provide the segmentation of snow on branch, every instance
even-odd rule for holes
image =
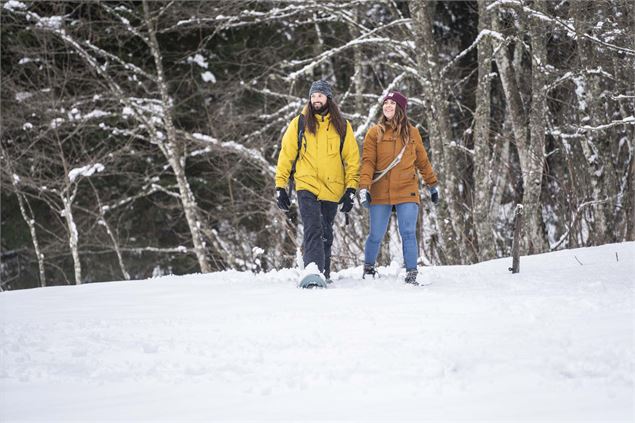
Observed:
[[[595,127],[587,125],[578,127],[576,132],[564,132],[557,128],[550,129],[545,131],[545,134],[554,136],[555,137],[559,137],[564,140],[569,139],[582,138],[584,132],[589,131],[596,131],[608,129],[615,126],[624,125],[635,125],[635,116],[630,116],[620,120],[615,121],[606,124],[597,126]],[[575,129],[571,128],[570,131]]]
[[[566,232],[562,235],[555,245],[551,246],[549,250],[554,251],[558,249],[567,239],[571,231],[575,226],[581,215],[581,212],[588,207],[596,206],[607,202],[610,199],[607,199],[587,201],[579,205],[574,215],[570,225]]]
[[[101,172],[106,168],[102,164],[96,163],[98,164],[93,164],[84,166],[79,168],[75,168],[70,171],[68,175],[69,180],[72,184],[80,176],[84,177],[88,177],[92,176],[96,172]]]
[[[497,39],[502,42],[505,42],[505,37],[500,33],[495,31],[489,30],[482,30],[478,35],[473,43],[467,48],[461,52],[450,62],[441,70],[440,74],[443,76],[448,69],[456,63],[463,57],[469,53],[472,49],[476,47],[485,36],[488,36]]]
[[[266,96],[270,96],[292,101],[294,102],[299,100],[298,97],[290,94],[286,94],[272,91],[268,88],[260,89],[256,87],[257,81],[253,80],[250,84],[246,84],[241,81],[241,86],[248,90],[253,91]]]
[[[260,168],[267,172],[271,175],[275,175],[275,167],[269,164],[260,152],[254,149],[251,149],[233,141],[222,142],[217,139],[205,134],[197,133],[190,133],[182,131],[179,131],[181,135],[192,141],[200,143],[204,143],[209,146],[213,146],[236,154],[250,161],[258,164]]]
[[[576,34],[576,29],[572,26],[556,16],[547,15],[546,13],[537,11],[528,6],[524,5],[520,2],[516,0],[498,0],[487,7],[487,10],[492,10],[495,8],[507,6],[516,7],[521,7],[527,14],[529,16],[546,22],[553,23],[567,30],[567,35],[573,36],[570,34]],[[628,55],[635,56],[635,50],[612,44],[602,40],[590,34],[585,33],[581,36],[593,42],[601,45],[612,50],[616,50]]]
[[[149,46],[149,40],[140,33],[138,32],[136,28],[132,27],[129,20],[118,13],[118,11],[107,5],[106,2],[99,2],[100,6],[104,9],[109,13],[119,19],[129,32],[133,34],[143,40],[146,45]],[[128,13],[129,9],[124,8]]]
[[[594,127],[587,125],[579,127],[581,130],[585,130],[594,131],[607,129],[616,126],[621,125],[625,125],[629,124],[631,125],[635,125],[635,116],[630,116],[621,120],[613,121],[610,123]]]
[[[252,139],[257,136],[259,136],[269,131],[274,127],[278,125],[287,126],[289,120],[296,115],[298,111],[305,101],[302,99],[298,99],[294,102],[292,102],[281,108],[273,114],[263,114],[258,116],[258,119],[262,120],[267,123],[257,130],[242,136],[242,140]]]
[[[3,4],[3,9],[15,12],[15,11],[20,10],[24,10],[28,7],[23,3],[15,0],[9,0]]]
[[[86,58],[92,67],[102,69],[92,56],[90,61],[88,58],[89,56],[85,50],[81,48],[82,45],[91,50],[99,56],[105,59],[111,60],[122,65],[125,69],[142,76],[156,83],[156,78],[146,72],[134,64],[124,61],[119,57],[93,44],[88,40],[77,41],[71,38],[64,30],[61,26],[61,21],[62,17],[57,16],[51,17],[41,17],[36,13],[28,11],[26,16],[28,20],[36,21],[35,27],[39,29],[53,32],[59,35],[64,40],[71,45],[82,55]]]
[[[190,253],[194,251],[192,248],[188,248],[184,246],[177,246],[179,247],[170,248],[148,247],[140,247],[136,248],[126,247],[120,249],[123,251],[138,253],[148,252],[159,253]]]
[[[273,21],[289,19],[295,15],[306,12],[306,7],[302,5],[291,5],[281,9],[275,8],[267,12],[262,12],[254,10],[243,10],[238,16],[227,16],[220,14],[214,17],[208,18],[193,17],[189,19],[179,21],[174,25],[158,32],[162,33],[172,31],[184,26],[192,25],[213,24],[217,25],[222,29],[227,29],[251,25],[267,23]]]
[[[310,73],[313,69],[339,53],[352,48],[364,45],[373,44],[391,44],[395,41],[386,37],[376,37],[378,38],[356,39],[351,41],[341,46],[329,50],[322,53],[316,57],[303,60],[287,62],[283,67],[291,67],[303,64],[304,63],[309,63],[297,71],[290,73],[287,77],[283,78],[286,81],[292,81],[296,79],[301,75]]]
[[[158,178],[153,178],[151,182],[148,183],[142,187],[140,192],[138,192],[134,195],[126,197],[110,204],[101,206],[101,212],[105,213],[115,209],[121,207],[138,199],[149,196],[157,192],[163,192],[171,196],[176,196],[180,198],[180,195],[156,183],[158,180]]]
[[[283,79],[286,81],[292,81],[302,74],[310,73],[314,68],[336,55],[349,49],[365,45],[373,44],[382,45],[389,45],[399,50],[403,54],[401,50],[403,47],[407,51],[412,51],[415,46],[411,41],[403,41],[394,39],[387,37],[370,37],[374,34],[392,26],[404,25],[410,23],[412,19],[400,19],[377,28],[354,39],[343,45],[326,51],[317,56],[302,60],[290,61],[282,65],[282,67],[292,67],[305,64],[305,66],[297,71],[293,72]]]
[[[520,1],[516,0],[498,0],[493,3],[487,6],[486,9],[487,11],[491,11],[492,9],[497,8],[503,6],[519,6],[520,8],[521,4]]]
[[[382,105],[381,100],[386,94],[392,90],[405,78],[408,73],[407,72],[403,72],[394,79],[384,90],[375,103],[370,109],[363,124],[358,127],[355,132],[355,137],[358,139],[363,137],[372,123],[377,114],[379,109]]]

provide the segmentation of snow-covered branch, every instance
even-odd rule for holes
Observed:
[[[503,42],[505,41],[505,37],[500,33],[495,31],[489,30],[482,30],[478,35],[473,43],[469,47],[465,49],[461,52],[450,62],[441,70],[440,74],[444,75],[450,67],[457,63],[460,59],[468,54],[472,49],[476,48],[483,38],[488,36]]]
[[[574,228],[582,213],[582,211],[589,207],[596,206],[607,202],[610,199],[603,199],[601,200],[597,200],[587,201],[580,204],[577,209],[574,213],[573,218],[568,228],[554,245],[549,247],[551,251],[557,250],[566,240],[568,238],[571,231]]]
[[[227,141],[223,142],[208,135],[197,133],[190,133],[183,131],[178,131],[181,136],[183,136],[189,140],[209,147],[218,149],[235,154],[256,164],[264,171],[270,175],[275,175],[275,167],[270,164],[269,163],[258,150],[248,148],[234,141]]]
[[[607,124],[596,126],[595,127],[588,125],[584,125],[580,127],[580,131],[593,131],[604,130],[615,126],[624,125],[635,125],[635,116],[630,116],[621,120],[613,121]]]
[[[554,24],[566,30],[567,34],[572,37],[575,37],[576,32],[575,28],[558,17],[549,15],[543,12],[539,12],[517,0],[499,0],[488,6],[487,10],[493,10],[500,7],[506,7],[521,8],[529,17]],[[606,48],[621,52],[631,56],[635,56],[635,50],[620,46],[615,45],[602,40],[588,33],[585,33],[581,35],[587,39]]]

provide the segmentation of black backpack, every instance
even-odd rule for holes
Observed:
[[[304,137],[305,121],[305,116],[301,113],[298,120],[297,154],[292,166],[289,178],[291,189],[293,189],[294,176],[297,162],[299,158],[300,152],[302,145],[302,138]],[[348,121],[346,121],[344,132],[340,137],[340,157],[342,160],[342,165],[344,162],[342,156],[342,152],[345,140],[348,125]]]

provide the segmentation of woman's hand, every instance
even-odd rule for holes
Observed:
[[[361,189],[359,192],[359,200],[361,205],[366,208],[369,208],[371,201],[371,197],[370,192],[366,189]]]

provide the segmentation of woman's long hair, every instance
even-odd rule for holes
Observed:
[[[382,110],[381,115],[377,123],[380,129],[379,134],[379,138],[380,140],[387,127],[391,127],[394,134],[399,134],[406,144],[410,140],[409,133],[409,129],[408,118],[406,112],[396,103],[395,113],[392,119],[387,119]]]
[[[333,125],[340,137],[344,135],[346,130],[346,121],[343,117],[336,103],[332,98],[328,98],[326,105],[327,109],[330,114],[330,123]],[[309,112],[305,115],[306,123],[306,128],[310,133],[315,134],[318,123],[315,114],[317,113],[310,102],[310,100],[304,110]]]

